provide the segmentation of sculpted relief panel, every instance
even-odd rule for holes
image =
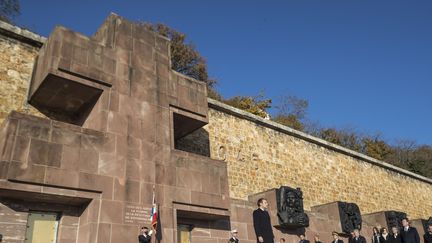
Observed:
[[[353,203],[343,202],[338,202],[340,219],[342,230],[343,232],[348,233],[352,232],[355,228],[361,230],[362,222],[362,220],[360,210],[357,204]]]
[[[285,186],[281,186],[277,191],[277,208],[278,212],[277,213],[279,221],[280,226],[286,228],[292,228],[309,227],[309,219],[308,214],[304,213],[302,192],[300,188],[295,189]]]

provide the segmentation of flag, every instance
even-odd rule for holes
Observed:
[[[153,229],[156,233],[155,237],[156,237],[157,242],[160,242],[162,239],[162,228],[160,218],[160,212],[158,209],[158,205],[156,204],[154,186],[153,189],[153,198],[152,203],[151,216],[150,221],[151,219],[151,225]]]
[[[162,240],[162,230],[160,210],[159,211],[159,212],[156,223],[156,239],[158,243]]]
[[[155,195],[154,186],[153,189],[153,195],[152,204],[151,215],[150,219],[153,230],[157,230],[156,227],[157,227],[158,217],[158,212],[156,203],[155,199]]]

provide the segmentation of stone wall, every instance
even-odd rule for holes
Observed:
[[[79,217],[79,224],[72,238],[63,235],[60,227],[60,242],[136,242],[140,226],[149,225],[152,199],[157,200],[158,212],[163,229],[163,243],[176,243],[177,222],[190,218],[206,221],[212,239],[225,238],[221,235],[229,232],[229,213],[230,203],[228,187],[227,164],[221,161],[173,149],[173,138],[180,138],[208,123],[208,104],[205,84],[179,74],[170,69],[169,40],[148,30],[143,25],[131,22],[115,14],[110,14],[94,36],[88,37],[62,27],[56,27],[39,52],[37,64],[33,70],[28,101],[50,118],[42,118],[12,111],[0,127],[0,208],[4,205],[19,212],[38,211],[55,213],[58,218],[65,215]],[[224,221],[223,226],[209,223],[217,219]],[[7,235],[5,239],[22,236],[22,232],[17,232],[21,235]],[[46,210],[40,209],[38,205],[48,205]],[[10,204],[20,206],[13,209]],[[32,239],[38,239],[39,235],[34,235]]]
[[[310,210],[311,206],[323,204],[335,201],[343,201],[354,202],[358,204],[363,214],[386,210],[393,210],[404,211],[412,218],[428,218],[432,213],[432,189],[431,180],[394,167],[390,165],[328,143],[293,130],[259,118],[228,106],[209,100],[213,109],[209,109],[209,124],[204,128],[209,135],[211,157],[226,161],[228,165],[230,196],[236,199],[246,199],[249,195],[285,185],[292,187],[301,187],[304,194],[304,203],[305,209]],[[195,135],[193,145],[199,144]],[[202,136],[203,144],[207,138]]]
[[[431,215],[432,201],[432,181],[402,170],[396,169],[389,165],[341,148],[335,145],[326,144],[308,136],[291,130],[243,113],[233,108],[223,108],[218,104],[214,103],[209,110],[209,125],[199,132],[178,142],[178,148],[193,151],[204,155],[210,153],[212,158],[226,161],[228,166],[230,194],[232,198],[245,200],[249,195],[284,185],[303,188],[305,208],[309,210],[312,206],[340,200],[354,202],[360,206],[363,214],[383,210],[393,210],[406,211],[411,218],[426,218]],[[11,31],[5,34],[4,26],[0,26],[3,30],[0,34],[0,110],[0,123],[12,109],[41,116],[37,111],[29,106],[26,101],[27,91],[34,60],[43,38],[39,38],[32,43],[21,39],[24,35]],[[191,147],[188,139],[193,141]]]
[[[26,100],[30,77],[35,59],[39,49],[39,45],[37,41],[26,43],[23,41],[24,35],[22,30],[2,22],[0,22],[1,33],[0,34],[0,118],[0,123],[2,122],[11,110],[15,110],[26,113],[35,115],[42,116],[39,112],[28,104]],[[43,40],[43,38],[38,39]]]

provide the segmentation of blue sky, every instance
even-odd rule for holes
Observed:
[[[308,117],[326,127],[352,127],[364,132],[380,132],[390,141],[397,139],[411,139],[419,143],[432,144],[432,95],[432,1],[366,0],[350,1],[344,0],[248,1],[113,1],[73,1],[47,0],[41,1],[21,0],[22,13],[17,20],[18,24],[29,28],[46,37],[55,25],[62,25],[88,35],[93,34],[109,13],[114,12],[128,19],[151,22],[162,22],[186,34],[208,62],[210,76],[219,80],[218,90],[225,97],[237,95],[257,95],[262,89],[268,97],[276,99],[282,95],[294,95],[309,101]]]

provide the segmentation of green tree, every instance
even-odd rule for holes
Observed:
[[[0,20],[5,22],[12,23],[13,23],[14,19],[20,14],[20,4],[18,0],[0,0]]]

